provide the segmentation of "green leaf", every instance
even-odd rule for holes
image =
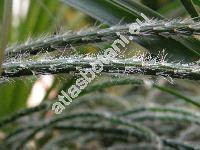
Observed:
[[[199,40],[190,38],[183,38],[175,36],[174,36],[171,38],[166,38],[162,36],[144,36],[146,37],[142,37],[142,41],[137,43],[143,46],[149,48],[150,52],[151,52],[154,54],[156,54],[156,52],[161,51],[164,49],[166,54],[168,54],[168,59],[172,61],[179,61],[186,62],[199,60],[197,59],[200,58],[200,44]]]
[[[136,15],[137,15],[138,18],[141,18],[141,13],[145,13],[143,14],[147,15],[147,17],[153,18],[164,19],[164,17],[155,11],[154,11],[151,9],[147,7],[146,6],[136,2],[132,0],[110,0],[110,1],[118,6],[124,7],[126,9],[132,12]]]
[[[190,55],[191,58],[192,56],[191,54],[193,53],[200,58],[200,41],[196,39],[189,37],[185,38],[177,37],[174,36],[173,38],[181,43],[186,47],[192,51],[183,50],[182,52],[184,53],[185,52],[189,52],[188,55]]]
[[[35,1],[29,1],[31,2],[30,5],[26,19],[21,23],[19,27],[20,33],[19,37],[18,35],[18,40],[24,40],[26,39],[28,35],[32,35],[33,33],[33,32],[35,25],[36,22],[41,10],[41,7],[37,5],[39,4],[34,2]]]
[[[194,6],[192,0],[181,0],[181,1],[185,8],[188,12],[192,18],[198,17],[199,16],[197,11]]]
[[[0,107],[1,105],[0,114],[0,118],[14,112],[15,111],[21,108],[26,106],[26,101],[30,92],[32,85],[33,84],[23,82],[22,80],[14,80],[13,83],[9,83],[1,84],[0,87]]]
[[[174,89],[172,88],[168,88],[157,85],[154,85],[154,87],[162,91],[170,94],[175,96],[175,97],[179,98],[184,101],[200,108],[200,103],[194,100],[190,99],[190,98],[185,96],[178,92]]]
[[[199,5],[200,7],[200,0],[193,0],[194,4]]]
[[[33,32],[34,33],[40,33],[40,34],[44,32],[51,31],[52,24],[51,26],[52,23],[55,27],[54,22],[56,22],[56,16],[53,15],[56,15],[59,11],[59,7],[60,9],[59,3],[56,1],[48,0],[44,0],[44,2],[40,0],[37,0],[41,7],[40,13],[37,18],[37,22],[36,20],[35,25]]]
[[[121,23],[133,22],[137,17],[137,15],[135,15],[131,12],[130,11],[113,4],[106,0],[60,0],[63,2],[71,6],[84,12],[94,18],[108,25],[111,25]]]
[[[0,24],[1,24],[3,16],[3,11],[4,1],[2,0],[0,2]]]
[[[168,18],[173,18],[185,16],[186,13],[184,8],[182,6],[180,1],[178,0],[174,1],[171,1],[160,8],[158,10],[159,13],[167,17]]]
[[[42,34],[45,32],[49,32],[53,30],[52,27],[55,27],[56,21],[56,16],[60,10],[59,8],[60,8],[58,1],[40,0],[35,0],[39,2],[31,1],[30,0],[30,5],[27,16],[23,22],[19,25],[20,33],[17,40],[24,40],[28,38],[28,36],[34,36]]]

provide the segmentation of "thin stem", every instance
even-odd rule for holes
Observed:
[[[152,75],[183,79],[200,80],[200,66],[195,64],[185,64],[175,63],[159,62],[154,60],[146,61],[142,59],[134,58],[124,59],[112,58],[109,64],[104,64],[102,73],[136,74],[147,75]],[[68,58],[62,58],[50,60],[47,59],[43,60],[34,61],[14,62],[8,62],[3,64],[3,70],[2,77],[17,77],[29,75],[33,75],[50,74],[62,73],[77,72],[77,68],[82,68],[81,71],[87,68],[91,68],[90,63],[94,62],[99,58],[93,57],[70,57]]]
[[[102,133],[106,134],[111,133],[109,134],[114,134],[118,135],[119,134],[121,136],[129,137],[131,134],[131,136],[135,136],[135,133],[130,130],[124,129],[111,128],[103,127],[95,127],[87,126],[67,125],[58,125],[54,127],[56,128],[54,129],[63,130],[75,130],[85,132],[90,131]],[[170,139],[162,138],[161,140],[164,145],[177,148],[187,148],[189,150],[191,149],[192,150],[196,147],[189,144],[187,144],[181,141],[172,140]]]
[[[193,145],[185,143],[186,142],[180,141],[169,139],[163,139],[163,144],[166,145],[167,145],[174,148],[178,149],[193,150],[197,150],[197,147]]]
[[[171,89],[164,87],[156,85],[154,85],[154,87],[164,92],[168,93],[177,97],[185,101],[186,102],[190,103],[200,108],[200,103],[189,98],[179,93],[174,89]]]
[[[163,113],[159,112],[161,113],[153,112],[143,112],[145,113],[141,112],[143,113],[138,113],[130,118],[134,121],[141,122],[139,121],[150,120],[152,121],[153,120],[170,121],[173,121],[177,123],[177,122],[188,123],[194,123],[198,125],[200,125],[200,120],[196,118],[193,117],[180,114],[170,113]]]
[[[162,21],[164,20],[157,21],[159,20],[155,20],[150,23],[144,23],[140,28],[140,33],[137,35],[131,35],[129,32],[129,25],[125,25],[115,26],[105,29],[103,29],[91,28],[86,30],[73,33],[69,32],[59,35],[51,36],[31,41],[31,42],[19,45],[13,45],[13,46],[6,49],[6,53],[7,57],[13,57],[19,54],[26,54],[31,53],[29,54],[35,55],[40,52],[53,51],[59,49],[55,47],[65,47],[61,49],[64,50],[72,47],[71,46],[71,45],[76,46],[84,45],[90,43],[95,43],[112,41],[118,37],[116,33],[117,32],[119,32],[125,35],[130,36],[130,35],[134,37],[152,35],[160,35],[169,36],[173,35],[182,36],[188,36],[199,35],[200,33],[199,22],[194,23],[194,22],[183,21],[177,20]],[[136,37],[135,40],[139,40]]]
[[[27,115],[29,115],[33,113],[38,112],[40,111],[48,108],[48,104],[47,103],[43,103],[35,107],[31,108],[29,108],[19,111],[16,113],[12,115],[1,120],[0,121],[0,128],[1,128],[8,124],[17,120],[18,119]]]
[[[144,127],[141,125],[136,123],[132,123],[128,121],[113,117],[109,115],[92,112],[93,113],[87,112],[83,113],[81,113],[66,115],[59,116],[52,119],[41,124],[36,128],[23,140],[22,140],[18,146],[18,148],[24,147],[22,146],[33,137],[34,137],[35,134],[44,129],[48,127],[50,127],[62,121],[67,120],[75,119],[80,118],[82,119],[86,117],[99,119],[104,119],[109,121],[112,123],[120,125],[120,124],[123,125],[130,127],[132,127],[133,130],[135,135],[139,136],[137,137],[142,137],[152,141],[158,140],[157,136],[150,130],[148,128]]]
[[[192,117],[197,118],[197,120],[200,119],[200,115],[199,111],[198,113],[194,111],[192,111],[188,109],[183,108],[171,107],[162,106],[156,105],[152,105],[154,106],[142,106],[134,108],[129,110],[123,111],[118,113],[117,115],[122,116],[133,115],[131,114],[139,113],[147,111],[148,112],[155,112],[170,113],[168,112],[172,113],[179,114],[187,116],[191,116]]]
[[[139,79],[133,78],[125,78],[120,80],[117,78],[115,79],[103,81],[102,82],[93,84],[85,89],[84,88],[80,94],[80,96],[96,91],[111,87],[115,86],[124,85],[130,84],[137,85],[142,85],[143,83],[143,81]]]
[[[81,92],[83,93],[79,94],[82,95],[98,90],[104,89],[104,88],[113,86],[118,85],[124,85],[135,84],[142,85],[144,83],[143,80],[134,78],[121,78],[123,79],[116,78],[118,79],[107,80],[103,82],[99,83],[96,83],[90,86]],[[159,88],[157,87],[161,87],[154,84],[153,86],[158,89],[162,91],[164,91],[168,93],[173,95],[183,101],[198,107],[199,109],[200,104],[200,103],[199,103],[188,97],[186,97],[180,94],[174,90],[168,90],[168,88],[163,88],[165,87]],[[176,111],[180,111],[182,110],[178,110]],[[140,108],[139,110],[141,110]]]

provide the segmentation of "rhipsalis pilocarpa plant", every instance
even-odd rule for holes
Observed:
[[[111,150],[124,149],[131,150],[136,149],[151,150],[176,149],[193,150],[200,149],[200,18],[200,0],[194,0],[96,0],[33,0],[25,1],[19,0],[15,1],[9,0],[0,1],[0,40],[1,44],[0,62],[4,59],[1,65],[0,74],[0,150],[15,149],[40,149],[44,150],[55,149],[107,149]]]

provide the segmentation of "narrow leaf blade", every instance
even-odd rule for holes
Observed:
[[[188,12],[192,18],[198,17],[199,16],[197,11],[194,6],[192,0],[181,0],[181,1],[185,8]]]

